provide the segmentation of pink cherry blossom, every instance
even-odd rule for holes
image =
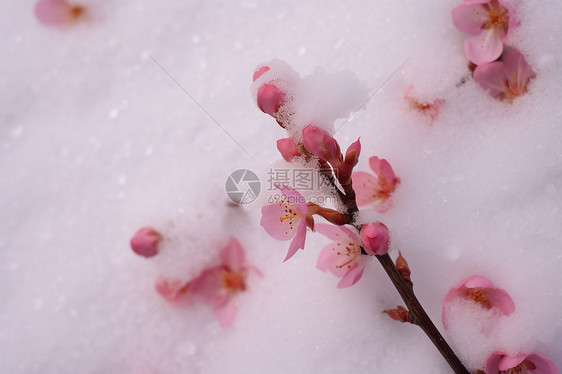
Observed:
[[[312,216],[307,214],[308,210],[307,204],[305,198],[295,190],[290,187],[283,185],[274,185],[283,193],[283,198],[278,202],[262,207],[262,214],[261,225],[269,235],[278,240],[292,240],[285,261],[292,257],[300,248],[304,249],[307,225],[313,226]]]
[[[515,49],[507,47],[500,61],[488,63],[484,63],[476,67],[473,77],[476,82],[493,97],[499,100],[504,100],[511,103],[515,98],[526,93],[530,80],[534,78],[536,74],[527,63],[523,55]]]
[[[39,0],[35,6],[35,14],[38,20],[45,25],[50,26],[55,26],[60,27],[68,25],[76,21],[85,15],[85,7],[78,5],[73,5],[64,0]]]
[[[361,229],[360,234],[361,240],[363,247],[368,254],[373,255],[383,255],[387,253],[389,248],[390,243],[389,232],[387,226],[380,222],[376,222],[363,225]]]
[[[385,159],[381,159],[375,156],[369,159],[369,164],[375,175],[365,172],[356,172],[352,174],[353,186],[356,193],[357,206],[363,206],[368,205],[373,203],[377,205],[377,209],[380,213],[386,211],[390,206],[390,197],[401,180],[396,176],[390,164]]]
[[[514,312],[515,306],[509,294],[504,290],[499,288],[495,288],[490,280],[483,276],[477,275],[473,275],[461,281],[456,287],[451,289],[446,295],[442,304],[442,320],[444,328],[448,329],[446,317],[446,305],[457,298],[462,298],[473,301],[485,309],[489,310],[494,308],[500,313],[507,316]]]
[[[351,286],[357,282],[361,277],[363,273],[365,265],[365,257],[361,255],[361,242],[358,232],[351,226],[338,226],[323,224],[315,224],[316,231],[335,241],[322,248],[317,263],[317,268],[323,271],[329,271],[338,277],[342,278],[336,287],[343,288]]]
[[[452,13],[453,22],[458,29],[469,34],[465,40],[465,53],[468,59],[475,64],[478,65],[484,62],[490,62],[496,60],[501,54],[503,50],[503,43],[507,35],[510,28],[514,26],[515,20],[512,12],[498,0],[466,0],[460,5],[453,10]]]
[[[277,147],[282,156],[285,161],[290,162],[293,158],[301,155],[298,150],[297,146],[292,138],[285,138],[277,140]]]
[[[189,283],[189,289],[195,294],[202,297],[204,301],[211,305],[216,316],[221,326],[227,326],[231,325],[235,317],[237,310],[234,297],[241,292],[247,291],[246,280],[250,269],[262,277],[261,272],[255,267],[247,262],[245,252],[238,240],[233,237],[229,241],[223,248],[220,254],[221,264],[204,270],[200,275]]]
[[[146,257],[151,257],[157,254],[160,241],[162,240],[162,235],[151,227],[145,227],[138,230],[131,240],[130,243],[132,250],[137,254]]]
[[[485,363],[486,374],[559,374],[559,370],[551,360],[544,356],[537,354],[528,354],[520,353],[512,355],[508,355],[507,353],[496,351],[489,356]]]

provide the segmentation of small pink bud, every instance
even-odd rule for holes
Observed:
[[[134,252],[139,255],[146,257],[152,257],[158,253],[158,247],[159,243],[162,239],[162,235],[151,227],[146,227],[141,229],[135,234],[131,240],[131,247]]]
[[[337,167],[342,161],[341,151],[338,142],[326,131],[313,125],[307,125],[302,131],[303,139],[303,143],[307,151],[323,160],[328,161],[333,167]]]
[[[382,255],[386,254],[389,248],[390,241],[388,228],[382,222],[377,222],[368,224],[364,225],[363,226],[360,233],[362,244],[366,252],[370,255]]]
[[[267,66],[262,66],[262,67],[255,71],[253,75],[253,80],[254,82],[262,75],[266,72],[270,70],[271,69]]]
[[[257,104],[260,110],[261,110],[265,113],[275,117],[275,115],[278,111],[280,107],[284,104],[285,100],[286,94],[277,87],[271,83],[266,83],[259,88],[257,94]]]
[[[357,141],[351,144],[348,148],[346,152],[345,159],[345,164],[351,167],[352,168],[357,165],[358,161],[361,150],[360,138]]]
[[[302,155],[298,151],[297,145],[294,142],[292,138],[284,138],[277,141],[277,147],[282,156],[285,161],[290,162],[293,158]]]

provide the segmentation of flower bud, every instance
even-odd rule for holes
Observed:
[[[158,247],[159,243],[162,239],[161,234],[152,228],[146,227],[139,230],[133,237],[130,242],[132,250],[137,254],[141,256],[148,257],[152,257],[158,253]]]
[[[388,310],[383,310],[383,313],[389,314],[387,315],[394,320],[407,323],[411,323],[412,321],[411,315],[407,309],[401,306],[397,306],[397,308]]]
[[[365,224],[362,228],[360,234],[363,247],[368,255],[382,255],[386,254],[389,248],[390,241],[388,228],[384,224],[380,222],[374,222],[376,223]]]
[[[339,145],[335,139],[326,131],[313,125],[307,125],[302,131],[303,139],[303,143],[308,152],[330,163],[335,169],[341,163],[342,157]]]
[[[345,159],[345,164],[351,167],[352,168],[356,166],[358,162],[361,149],[360,139],[357,140],[357,141],[351,144],[348,148],[346,152]]]
[[[261,86],[258,90],[257,95],[257,104],[259,109],[275,118],[275,114],[279,111],[279,109],[285,102],[286,94],[277,87],[271,83],[266,83]]]

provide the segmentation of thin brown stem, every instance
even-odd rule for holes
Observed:
[[[379,261],[389,277],[405,303],[410,313],[413,323],[417,325],[423,330],[439,351],[456,374],[469,374],[469,372],[462,363],[440,333],[425,311],[415,295],[412,286],[404,279],[388,254],[375,256]]]

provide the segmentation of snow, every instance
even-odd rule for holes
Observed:
[[[0,140],[0,260],[2,308],[0,312],[0,366],[5,373],[296,373],[450,373],[447,365],[419,328],[393,321],[380,312],[402,303],[377,262],[371,259],[363,279],[349,289],[336,289],[338,278],[315,269],[317,255],[327,239],[309,232],[306,249],[282,264],[289,242],[275,242],[259,225],[259,202],[244,208],[231,206],[223,188],[231,171],[246,167],[261,175],[280,158],[274,142],[287,134],[274,120],[257,109],[249,89],[255,67],[276,58],[286,61],[301,77],[333,74],[335,81],[319,80],[317,90],[342,85],[342,91],[364,95],[363,84],[376,93],[361,111],[337,120],[335,136],[343,148],[361,136],[363,150],[358,170],[368,171],[368,158],[375,155],[388,160],[401,180],[388,213],[365,212],[365,217],[383,220],[391,231],[393,257],[400,249],[410,264],[416,293],[441,332],[441,300],[448,290],[470,274],[482,274],[511,295],[517,308],[513,315],[501,318],[492,335],[478,334],[478,312],[461,311],[445,336],[467,364],[476,368],[488,349],[514,349],[547,355],[562,369],[562,292],[560,288],[562,201],[562,109],[558,103],[562,77],[560,42],[562,5],[552,0],[540,3],[511,1],[521,22],[507,42],[520,50],[537,74],[527,94],[509,105],[490,98],[471,80],[456,86],[468,74],[462,45],[464,36],[453,27],[450,12],[460,1],[421,2],[412,0],[345,3],[336,1],[267,1],[189,2],[129,0],[119,2],[83,0],[91,15],[84,23],[61,30],[44,27],[33,17],[33,1],[5,1],[1,3],[0,43],[3,47]],[[221,328],[206,304],[186,309],[168,308],[153,287],[158,275],[191,278],[233,233],[247,250],[248,260],[264,272],[264,278],[250,277],[248,290],[237,298],[238,314],[232,327]],[[135,231],[151,225],[168,237],[159,255],[150,260],[135,256],[127,244]],[[409,84],[418,98],[446,100],[434,122],[409,108],[402,95]],[[354,106],[343,106],[326,111],[327,123]]]

